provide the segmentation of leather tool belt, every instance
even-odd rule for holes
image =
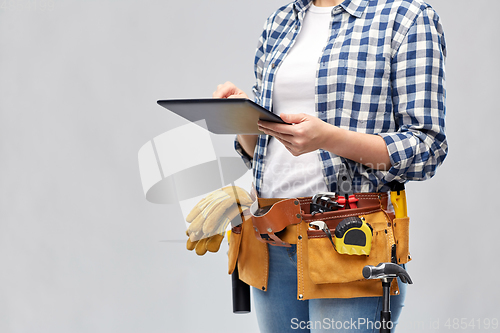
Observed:
[[[409,218],[395,218],[391,208],[388,209],[389,193],[356,193],[356,208],[327,211],[311,215],[311,205],[314,210],[313,198],[279,199],[256,198],[251,208],[243,213],[243,224],[233,228],[228,255],[228,271],[231,275],[237,264],[240,279],[251,286],[263,290],[267,290],[269,265],[268,245],[288,247],[296,243],[297,263],[297,299],[302,300],[320,298],[343,298],[381,296],[382,292],[379,280],[365,280],[361,272],[365,265],[376,265],[381,262],[391,262],[403,264],[409,261]],[[374,229],[370,256],[338,254],[323,230],[311,229],[310,222],[323,221],[332,232],[342,220],[354,216],[362,218]],[[397,283],[391,283],[391,295],[395,295],[399,292]]]
[[[271,198],[258,198],[249,209],[256,237],[262,242],[275,246],[291,247],[291,244],[296,244],[296,227],[300,222],[324,221],[331,229],[335,229],[336,225],[343,219],[350,216],[358,216],[376,208],[387,210],[389,196],[388,193],[357,193],[355,196],[357,200],[357,209],[338,210],[326,212],[319,214],[311,214],[311,209],[312,197],[307,197],[287,199]],[[339,201],[338,196],[334,200]],[[341,197],[341,201],[345,198]]]

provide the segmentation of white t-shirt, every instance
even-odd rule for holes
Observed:
[[[315,116],[315,96],[316,74],[320,58],[330,35],[331,14],[333,7],[318,7],[311,5],[304,18],[303,25],[295,43],[282,63],[277,72],[273,89],[273,109],[276,114],[287,113],[292,114],[303,113]],[[277,140],[271,137],[268,146],[268,151],[266,155],[261,196],[265,198],[287,198],[309,196],[328,190],[321,170],[318,152],[315,151],[295,157]]]

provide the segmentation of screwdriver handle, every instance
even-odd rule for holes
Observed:
[[[396,181],[391,181],[393,182],[389,183],[391,190],[390,196],[391,202],[394,208],[396,218],[403,218],[407,217],[407,208],[405,188],[404,184]]]

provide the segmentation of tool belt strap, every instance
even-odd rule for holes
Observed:
[[[276,246],[290,247],[290,244],[297,244],[297,233],[296,226],[303,221],[308,223],[314,221],[324,221],[331,220],[333,216],[339,216],[339,210],[312,215],[310,207],[312,202],[312,197],[302,197],[300,198],[285,199],[277,198],[258,198],[252,205],[247,214],[251,214],[254,229],[257,239],[263,242]],[[380,193],[360,193],[354,194],[357,200],[357,208],[341,210],[343,216],[345,217],[361,215],[375,208],[387,210],[389,196],[388,193],[382,192]]]

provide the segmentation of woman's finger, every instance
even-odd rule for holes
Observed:
[[[290,125],[292,124],[282,124],[273,122],[263,121],[259,121],[258,123],[261,127],[281,133],[289,135],[294,135],[294,133],[297,129],[292,126]]]
[[[226,83],[218,85],[216,91],[213,92],[212,97],[215,98],[248,98],[248,97],[243,91],[238,88],[232,83],[228,81]]]
[[[282,142],[282,143],[285,142],[289,145],[293,145],[293,136],[291,135],[286,134],[274,131],[273,130],[260,127],[258,128],[266,134],[274,137]]]

